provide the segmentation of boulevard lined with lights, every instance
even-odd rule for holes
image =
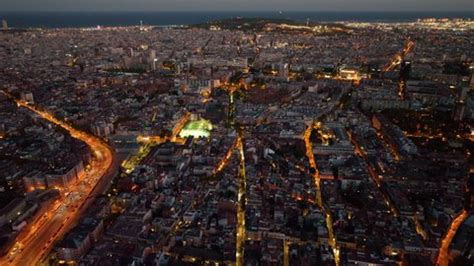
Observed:
[[[326,225],[328,232],[328,242],[333,252],[336,265],[340,265],[340,261],[339,250],[333,228],[333,221],[332,216],[325,206],[322,199],[321,184],[321,180],[319,172],[314,155],[313,150],[311,139],[311,134],[314,128],[320,128],[320,123],[316,123],[312,122],[307,128],[304,134],[304,138],[306,149],[306,155],[309,161],[310,167],[312,170],[312,176],[316,189],[316,203],[326,217]]]
[[[42,118],[66,130],[71,136],[84,142],[89,146],[94,157],[90,170],[86,173],[78,178],[77,182],[61,189],[61,198],[53,203],[48,212],[39,219],[27,225],[25,229],[25,234],[17,238],[12,249],[19,248],[29,251],[20,255],[17,253],[13,256],[6,256],[0,259],[0,265],[38,265],[44,260],[56,241],[62,237],[77,221],[80,217],[83,210],[88,201],[93,199],[93,193],[97,186],[110,172],[113,168],[114,154],[112,150],[105,142],[98,138],[85,132],[76,129],[70,125],[58,119],[51,114],[14,97],[6,92],[2,92],[17,103],[18,107],[25,108]],[[71,193],[78,195],[77,197],[66,197]]]

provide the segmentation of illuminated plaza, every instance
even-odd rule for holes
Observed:
[[[199,119],[201,120],[190,121],[185,125],[179,134],[179,137],[184,138],[192,137],[195,138],[208,138],[210,135],[213,128],[213,126],[210,121],[203,119]]]

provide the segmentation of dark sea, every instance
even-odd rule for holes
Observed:
[[[115,26],[122,26],[139,25],[141,20],[146,25],[186,25],[213,21],[226,18],[241,17],[277,18],[288,19],[299,21],[304,21],[308,20],[315,22],[356,21],[363,22],[405,22],[414,21],[419,18],[467,18],[474,19],[474,11],[432,12],[321,12],[317,11],[313,12],[241,12],[234,11],[218,12],[4,12],[0,11],[0,20],[7,20],[9,27],[18,28],[53,28],[76,27]]]

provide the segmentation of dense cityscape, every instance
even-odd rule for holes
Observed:
[[[421,19],[411,22],[299,22],[283,19],[233,18],[193,25],[153,26],[138,22],[137,26],[72,28],[13,28],[3,19],[0,44],[0,265],[395,265],[474,265],[474,47],[474,21],[469,19]]]

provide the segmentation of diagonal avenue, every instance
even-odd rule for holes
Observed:
[[[72,126],[58,119],[49,113],[14,97],[6,92],[3,92],[20,107],[25,108],[42,118],[66,130],[71,136],[84,142],[89,146],[93,157],[90,170],[78,178],[78,181],[61,190],[61,198],[50,205],[48,211],[39,218],[30,223],[18,237],[15,241],[14,247],[22,252],[13,255],[10,253],[0,259],[0,265],[39,265],[43,264],[46,257],[56,242],[70,229],[77,223],[87,206],[93,202],[95,197],[100,194],[106,189],[118,166],[113,150],[102,140],[90,134],[76,129]],[[75,198],[67,197],[70,193],[75,193]]]

